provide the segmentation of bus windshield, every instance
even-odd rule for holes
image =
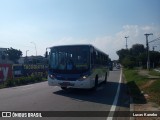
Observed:
[[[89,68],[89,63],[90,59],[89,56],[90,56],[89,51],[89,49],[90,51],[89,46],[59,46],[51,48],[50,59],[50,69],[54,70],[54,72],[61,73],[81,73],[86,72]]]

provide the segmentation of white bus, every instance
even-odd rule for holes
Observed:
[[[97,88],[98,84],[102,82],[106,83],[108,74],[108,70],[107,63],[109,58],[108,55],[101,51],[95,48],[94,46],[86,44],[87,45],[65,45],[50,47],[49,62],[48,80],[48,84],[51,86],[59,86],[64,90],[68,88],[82,88],[86,89],[91,88]]]

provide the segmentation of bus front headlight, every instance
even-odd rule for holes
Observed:
[[[85,75],[81,78],[84,80],[88,78],[90,76],[86,75]]]
[[[55,76],[51,74],[48,76],[52,79],[55,79]]]
[[[78,78],[78,81],[82,81],[87,79],[88,77],[88,75],[86,75],[82,76],[79,80]]]
[[[88,77],[86,76],[81,77],[84,79],[85,79]]]

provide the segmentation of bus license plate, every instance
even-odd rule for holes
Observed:
[[[69,82],[63,82],[58,84],[62,85],[60,86],[66,86],[64,87],[69,86],[74,86],[74,84]]]

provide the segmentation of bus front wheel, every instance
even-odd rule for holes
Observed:
[[[68,88],[66,87],[61,87],[62,90],[66,90]]]

